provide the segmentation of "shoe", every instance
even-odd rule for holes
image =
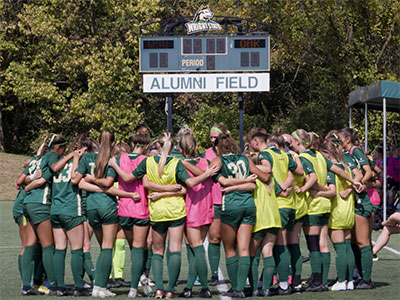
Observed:
[[[251,294],[251,297],[256,298],[256,297],[260,297],[261,295],[260,296],[260,291],[258,290],[253,290]]]
[[[36,290],[41,292],[47,295],[48,295],[50,291],[46,286],[42,285],[34,285],[34,287]]]
[[[279,288],[277,287],[272,287],[268,289],[268,296],[274,296],[279,295]]]
[[[165,299],[171,299],[175,298],[175,296],[173,292],[169,291],[167,291],[165,295]]]
[[[244,291],[233,291],[232,298],[244,298],[246,297]]]
[[[356,289],[373,289],[374,287],[373,283],[372,282],[372,281],[361,280],[359,284],[356,287]]]
[[[108,298],[109,297],[115,297],[116,295],[116,293],[114,293],[108,289],[106,288],[104,288],[104,291]]]
[[[308,262],[310,259],[310,257],[304,256],[302,256],[302,263]]]
[[[50,287],[50,290],[48,295],[51,296],[58,296],[58,289],[55,287]]]
[[[353,280],[347,282],[346,290],[354,290],[354,284]]]
[[[158,299],[162,299],[164,296],[164,290],[157,289],[155,293],[155,298]]]
[[[271,295],[271,293],[269,289],[261,291],[260,296],[261,297],[270,297]]]
[[[217,286],[219,282],[218,281],[218,275],[212,275],[211,279],[209,283],[210,286]]]
[[[21,291],[21,295],[23,296],[40,295],[44,295],[44,293],[37,290],[31,287],[28,289],[22,289]]]
[[[229,290],[221,292],[220,294],[223,296],[229,297],[233,297],[234,290],[233,292],[232,288],[229,289]]]
[[[69,290],[68,291],[65,287],[61,287],[59,288],[58,288],[56,296],[72,296],[73,294],[73,292]]]
[[[93,282],[92,284],[85,281],[83,281],[83,288],[85,289],[89,289],[93,287]]]
[[[292,285],[291,287],[292,293],[300,293],[304,291],[304,289],[301,283],[299,285],[295,286]]]
[[[321,285],[322,287],[321,291],[324,292],[325,291],[329,291],[329,289],[328,284],[323,284]]]
[[[109,279],[107,282],[107,288],[118,288],[120,287],[118,283],[112,279]]]
[[[199,278],[197,275],[193,284],[193,286],[201,286],[201,284],[199,280]]]
[[[212,294],[210,290],[207,288],[202,288],[198,295],[196,295],[200,298],[212,298]]]
[[[320,285],[319,283],[319,285],[314,283],[313,281],[311,284],[306,287],[305,291],[310,292],[321,292],[323,288],[321,283]]]
[[[331,286],[330,290],[333,291],[343,291],[347,289],[347,282],[345,281],[341,282],[337,281],[336,283]]]
[[[279,286],[278,291],[279,295],[287,295],[291,294],[292,290],[291,292],[291,288],[289,285],[287,289],[283,289],[280,287]]]
[[[193,297],[192,292],[192,290],[188,288],[185,287],[182,293],[179,294],[179,297],[186,298],[191,298]]]
[[[117,296],[115,295],[117,294],[113,293],[105,288],[102,288],[98,286],[94,286],[92,292],[92,296],[95,297],[104,298],[108,297],[112,297]]]
[[[123,281],[125,280],[121,278],[117,278],[116,277],[115,282],[118,286],[119,287],[130,287],[130,283],[125,281]]]
[[[135,288],[130,288],[128,295],[128,298],[134,298],[138,297],[138,293],[139,294],[137,289]]]
[[[378,261],[379,259],[380,258],[376,255],[378,254],[373,254],[373,261]]]
[[[150,281],[150,279],[143,274],[142,274],[139,281],[143,289],[144,294],[148,296],[152,295],[153,294],[153,290],[149,283]]]
[[[91,296],[91,292],[88,290],[83,288],[81,289],[75,289],[75,292],[74,290],[73,296],[78,297],[80,297]]]

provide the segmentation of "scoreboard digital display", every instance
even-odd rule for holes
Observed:
[[[183,72],[202,72],[265,71],[269,71],[270,67],[269,59],[269,35],[263,36],[253,36],[249,37],[241,36],[211,36],[189,37],[146,37],[140,39],[140,72],[154,73]]]

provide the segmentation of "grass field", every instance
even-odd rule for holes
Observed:
[[[28,157],[23,156],[0,153],[0,167],[2,171],[0,185],[0,200],[5,200],[0,202],[0,279],[0,299],[28,299],[32,297],[20,297],[20,288],[21,282],[17,265],[17,260],[20,247],[18,228],[12,217],[12,207],[16,192],[14,185],[15,180],[22,171],[22,166]],[[298,300],[321,299],[363,299],[367,300],[388,299],[398,299],[400,292],[400,256],[384,248],[379,254],[379,261],[374,262],[372,277],[376,286],[375,290],[336,292],[312,293],[305,293],[286,296],[280,296],[276,299],[294,299]],[[182,253],[182,267],[176,293],[180,293],[185,286],[184,281],[187,277],[188,268],[185,249]],[[70,256],[68,252],[66,262],[65,278],[66,285],[73,285],[73,280],[70,265]],[[388,246],[400,252],[400,235],[393,236]],[[335,255],[332,249],[329,279],[336,279],[335,268]],[[125,280],[130,281],[129,271],[131,262],[128,248],[127,247],[126,266],[124,273]],[[113,299],[127,299],[128,288],[114,289],[118,296]],[[94,237],[92,243],[92,257],[95,264],[99,251],[99,247]],[[302,276],[305,280],[311,273],[309,263],[304,263]],[[221,250],[221,261],[220,266],[223,276],[227,279],[223,250]],[[214,300],[219,299],[217,287],[210,287]],[[301,243],[302,254],[307,255],[305,242],[303,238]],[[167,269],[164,265],[164,278],[167,278]],[[374,241],[380,232],[373,232]],[[223,290],[228,288],[229,285],[218,287]],[[200,291],[200,287],[195,287],[194,292]]]

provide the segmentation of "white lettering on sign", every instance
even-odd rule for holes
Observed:
[[[182,67],[187,66],[187,67],[190,66],[204,66],[204,59],[182,59],[182,64],[181,62]]]
[[[190,92],[258,92],[269,91],[269,84],[270,78],[269,73],[256,73],[252,74],[248,73],[228,74],[219,74],[143,74],[143,91],[146,93],[157,93]]]

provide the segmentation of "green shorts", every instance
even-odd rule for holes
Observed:
[[[37,203],[26,203],[24,206],[24,215],[26,216],[27,220],[31,221],[34,225],[41,223],[45,221],[50,220],[50,206],[45,204]]]
[[[295,220],[295,223],[300,223],[300,222],[304,224],[306,219],[307,215],[305,215],[300,218]]]
[[[287,229],[288,231],[292,231],[295,223],[295,217],[296,211],[295,209],[287,208],[279,208],[279,211],[281,219],[282,229]]]
[[[21,214],[13,214],[13,217],[16,224],[19,225],[23,222],[24,217],[25,217],[23,213]]]
[[[221,209],[222,205],[214,205],[214,219],[221,219]]]
[[[311,226],[328,226],[329,219],[330,217],[330,213],[326,213],[324,214],[306,215],[305,221],[304,224]]]
[[[50,217],[51,223],[53,228],[57,229],[62,228],[66,230],[67,231],[71,230],[81,224],[85,221],[86,221],[86,217],[82,216],[78,216],[60,215],[51,215]]]
[[[366,192],[362,192],[362,193],[356,195],[355,214],[356,214],[365,218],[369,219],[373,210],[373,206]]]
[[[150,225],[150,219],[148,218],[141,219],[137,218],[133,218],[129,217],[119,216],[119,223],[121,227],[125,230],[133,230],[133,227],[134,225],[139,226],[146,226]]]
[[[154,230],[157,232],[162,234],[167,232],[169,227],[178,227],[184,225],[186,221],[186,217],[184,217],[177,220],[160,222],[156,222],[152,221],[150,223],[153,231]]]
[[[254,225],[256,222],[256,209],[254,208],[246,208],[242,209],[238,209],[221,211],[221,221],[225,224],[227,224],[234,227],[238,227],[241,224],[247,224]]]
[[[266,235],[268,233],[272,234],[276,236],[281,228],[270,228],[266,229],[263,229],[259,231],[252,233],[252,238],[257,239],[263,239]]]
[[[114,207],[110,208],[101,208],[90,210],[87,211],[87,216],[89,223],[94,230],[99,229],[100,229],[102,225],[108,225],[118,223],[118,209],[117,207]]]

